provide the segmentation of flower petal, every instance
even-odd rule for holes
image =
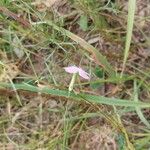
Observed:
[[[89,80],[90,79],[90,75],[82,69],[80,67],[79,69],[79,75],[85,79]]]
[[[71,66],[67,67],[64,67],[65,71],[72,74],[77,73],[79,73],[80,76],[85,79],[89,80],[90,79],[90,75],[81,68],[80,68],[76,66]]]
[[[64,67],[65,71],[69,73],[78,73],[79,72],[79,68],[75,66],[71,66],[67,67]]]

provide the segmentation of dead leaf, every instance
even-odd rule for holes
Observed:
[[[43,4],[47,7],[49,8],[53,6],[58,0],[36,0],[36,1],[31,4],[35,6],[36,6],[40,7],[39,6]]]
[[[13,45],[14,45],[16,46],[12,48],[14,49],[12,49],[18,58],[21,59],[24,55],[25,54],[22,48],[22,46],[20,40],[16,34],[12,41]]]
[[[48,7],[50,7],[54,5],[58,0],[45,0],[43,3]]]
[[[14,79],[19,73],[20,72],[16,64],[14,63],[8,63],[9,61],[7,58],[6,54],[2,51],[0,49],[0,60],[2,60],[2,63],[0,65],[0,82],[7,82]]]
[[[9,80],[13,80],[19,73],[19,69],[18,68],[15,64],[11,63],[7,64],[4,66],[3,67],[0,72],[1,72],[0,75],[0,82],[8,82]]]

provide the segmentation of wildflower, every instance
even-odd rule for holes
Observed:
[[[64,67],[65,71],[71,74],[76,74],[77,73],[83,78],[89,80],[90,79],[89,74],[82,69],[82,68],[75,66],[70,66],[68,67]]]
[[[90,79],[89,74],[82,69],[82,68],[75,66],[70,66],[68,67],[64,67],[65,71],[71,74],[73,74],[71,81],[69,85],[69,94],[73,89],[73,88],[75,81],[77,73],[83,78],[89,80]]]

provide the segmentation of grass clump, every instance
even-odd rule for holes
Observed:
[[[9,1],[1,0],[0,5],[0,89],[0,137],[0,149],[65,149],[126,149],[135,150],[148,149],[150,141],[149,130],[149,95],[150,90],[149,75],[149,60],[150,56],[147,50],[149,45],[147,45],[149,21],[148,16],[139,16],[148,13],[148,8],[140,1],[129,1],[127,6],[126,1],[101,1],[97,0],[65,1],[61,1],[57,0],[53,3],[42,1],[30,1],[26,0],[20,1]],[[76,66],[80,69],[77,73],[70,92],[68,90],[72,76],[63,69],[68,66]],[[83,80],[81,70],[87,72],[91,80]],[[143,12],[139,12],[141,4],[143,7]],[[125,53],[123,53],[124,49],[125,42]]]

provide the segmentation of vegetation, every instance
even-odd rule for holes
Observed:
[[[148,150],[150,147],[150,104],[149,100],[150,96],[150,51],[149,53],[150,17],[149,4],[148,0],[129,0],[128,2],[123,0],[39,0],[1,0],[0,3],[0,149],[12,150],[13,149],[34,150],[38,149],[47,150],[83,150]]]

